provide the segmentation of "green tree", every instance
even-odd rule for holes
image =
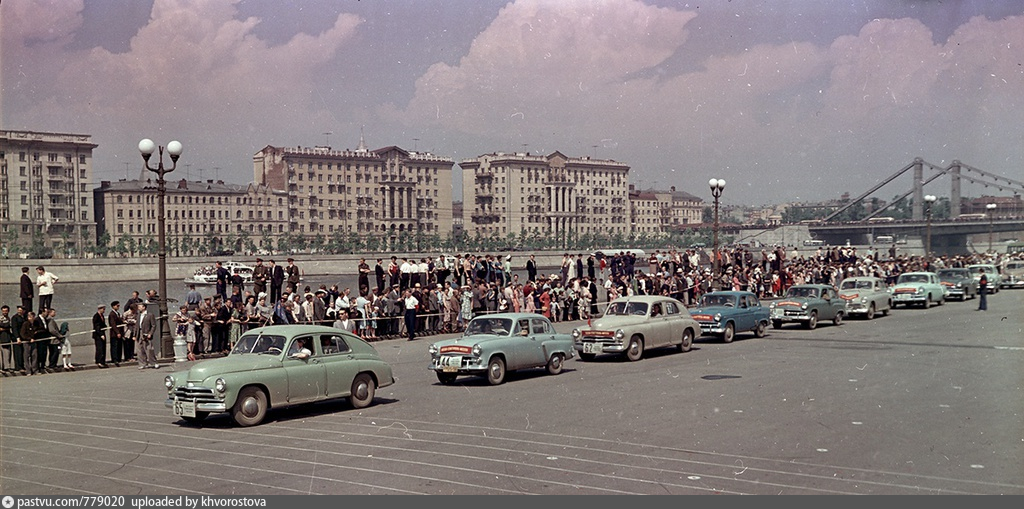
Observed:
[[[109,255],[111,239],[111,235],[108,231],[104,231],[98,238],[93,250],[94,254],[99,257],[106,257]]]

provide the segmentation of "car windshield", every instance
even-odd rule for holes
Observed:
[[[616,315],[621,316],[625,315],[644,316],[647,314],[648,304],[641,302],[613,302],[609,307],[605,315]]]
[[[897,283],[928,283],[928,277],[923,274],[905,274],[900,276],[899,277]]]
[[[731,295],[716,295],[710,294],[703,297],[701,301],[701,307],[719,307],[724,306],[731,307],[735,307],[735,297]]]
[[[788,290],[786,295],[787,297],[810,298],[814,298],[818,297],[818,289],[814,288],[804,287],[793,287]]]
[[[990,274],[996,271],[995,270],[994,267],[985,265],[974,265],[968,267],[968,270],[973,273],[979,273],[983,268],[987,274]]]
[[[232,349],[231,354],[263,353],[276,354],[281,354],[285,341],[285,337],[279,335],[257,334],[248,334],[242,336],[237,342],[234,348]]]
[[[507,336],[512,328],[512,320],[507,318],[476,318],[471,321],[465,332],[466,336],[485,334],[491,334],[501,336]]]
[[[937,275],[941,278],[956,278],[958,277],[963,278],[969,276],[969,272],[964,269],[946,269],[942,270],[938,270]]]
[[[1006,265],[1007,270],[1008,269],[1024,269],[1024,262],[1011,262]]]
[[[873,288],[873,284],[871,281],[861,280],[847,280],[842,282],[841,287],[842,290],[847,290],[858,289],[869,290]]]

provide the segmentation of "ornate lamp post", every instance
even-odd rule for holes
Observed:
[[[986,204],[987,214],[989,221],[988,251],[991,253],[993,252],[993,224],[994,212],[997,207],[997,204],[993,203]]]
[[[164,174],[173,172],[183,149],[182,144],[177,141],[172,141],[165,147],[173,165],[169,169],[165,168],[163,161],[165,146],[158,146],[151,139],[144,139],[139,142],[138,148],[144,160],[145,168],[157,174],[158,194],[158,210],[157,214],[158,226],[158,246],[159,276],[158,298],[159,314],[158,321],[161,333],[160,350],[160,355],[165,357],[173,351],[173,346],[168,321],[166,255],[165,206],[164,202],[166,191]],[[149,165],[149,160],[154,151],[158,149],[158,165],[155,169]]]
[[[936,195],[926,195],[923,197],[926,207],[926,216],[927,220],[926,227],[926,253],[925,251],[926,262],[930,264],[932,255],[931,232],[932,208],[937,199]]]
[[[712,290],[720,290],[720,269],[721,271],[719,252],[719,200],[725,187],[726,182],[722,179],[717,179],[713,178],[709,180],[709,185],[714,201],[713,230],[713,273]]]

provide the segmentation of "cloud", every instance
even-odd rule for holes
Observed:
[[[29,104],[20,100],[19,123],[31,129],[97,133],[101,147],[105,140],[120,147],[104,146],[102,150],[116,152],[135,145],[131,140],[148,136],[166,143],[171,137],[204,131],[207,135],[181,140],[197,161],[220,155],[225,144],[237,147],[279,140],[283,125],[305,125],[331,113],[320,110],[316,93],[309,84],[326,62],[335,57],[363,21],[360,17],[341,13],[330,28],[319,34],[298,33],[284,43],[273,47],[253,34],[260,18],[237,19],[236,2],[209,2],[197,0],[155,0],[150,21],[132,38],[128,52],[114,53],[100,47],[76,52],[68,51],[62,64],[45,69],[46,79],[40,76],[6,77],[4,83],[23,90],[38,87],[39,100]],[[15,42],[16,51],[4,58],[26,68],[69,41],[80,24],[81,2],[36,2],[29,7],[10,11],[4,3],[5,28],[26,25],[51,26],[50,31],[5,30],[4,43]],[[244,162],[250,156],[240,150],[236,157]],[[54,15],[61,23],[48,23]]]
[[[697,69],[675,70],[665,67],[668,56],[688,51],[686,26],[698,14],[626,0],[594,2],[548,2],[529,0],[507,5],[456,65],[435,64],[417,80],[415,97],[404,108],[390,113],[410,125],[428,125],[473,137],[482,143],[478,153],[514,149],[523,141],[576,155],[590,154],[591,141],[614,139],[615,150],[597,154],[630,163],[635,177],[686,188],[693,182],[704,182],[712,172],[733,182],[751,184],[735,198],[746,202],[797,195],[827,197],[866,189],[918,156],[940,163],[956,157],[1001,174],[1023,165],[1021,124],[1010,119],[1024,116],[1023,17],[993,21],[977,16],[961,26],[947,41],[935,43],[929,27],[914,19],[877,19],[866,24],[855,34],[822,43],[802,42],[750,46],[741,51],[707,57]]]

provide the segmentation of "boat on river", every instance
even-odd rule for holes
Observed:
[[[196,269],[192,276],[184,279],[184,284],[211,285],[216,284],[217,280],[217,267],[213,264]],[[239,262],[228,261],[222,262],[222,266],[229,271],[232,276],[236,274],[240,275],[243,279],[244,284],[249,285],[253,284],[253,267]]]

